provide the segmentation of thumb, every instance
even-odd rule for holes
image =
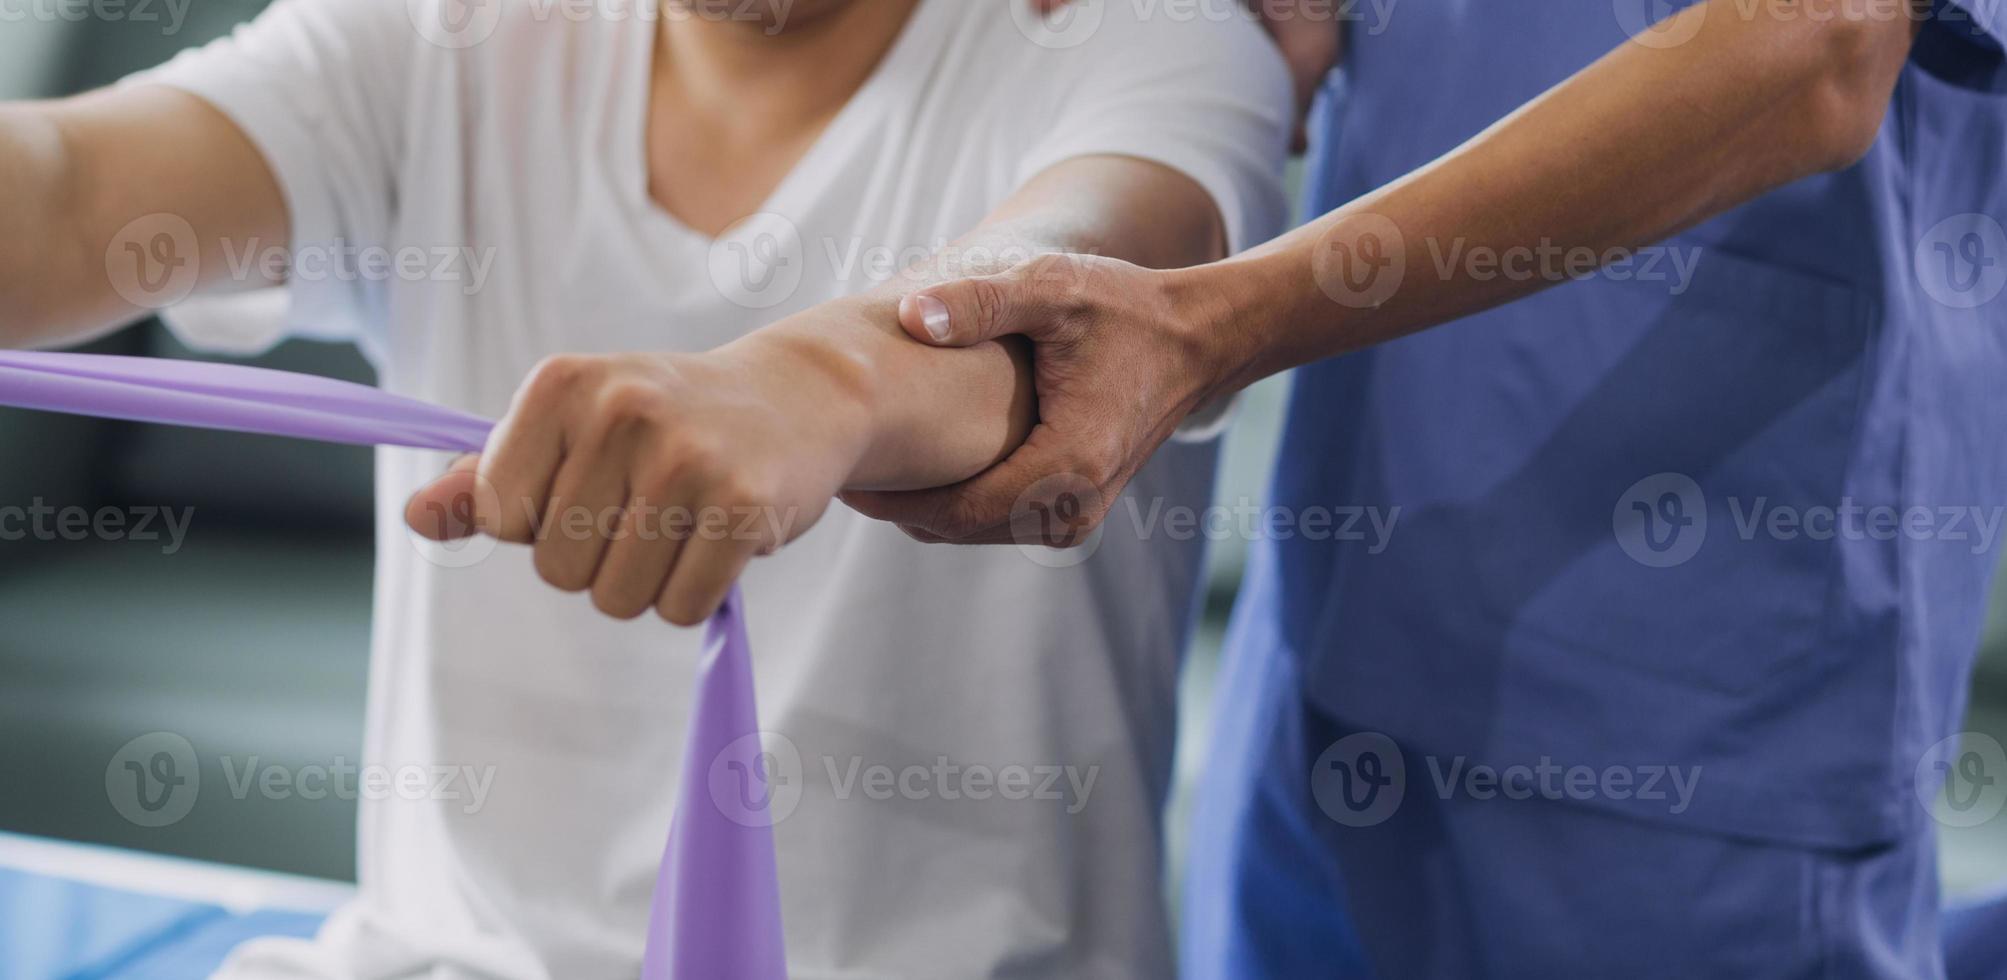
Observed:
[[[456,459],[440,477],[415,493],[406,505],[405,522],[415,533],[429,540],[444,542],[470,537],[478,531],[475,515],[475,495],[479,487],[478,467],[481,457],[477,454],[467,454]]]
[[[935,346],[968,347],[1011,334],[1023,334],[1037,341],[1060,326],[1062,309],[1049,295],[1047,277],[1027,268],[997,275],[963,279],[921,289],[902,298],[899,310],[900,325],[915,339]]]

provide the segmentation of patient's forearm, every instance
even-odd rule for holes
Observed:
[[[855,392],[868,406],[871,445],[845,489],[876,490],[935,487],[968,479],[1007,456],[1023,442],[1037,420],[1030,348],[1015,337],[960,350],[913,344],[898,325],[898,304],[905,295],[926,285],[1009,270],[1038,255],[1067,252],[1101,254],[1152,267],[1175,268],[1215,260],[1224,254],[1225,236],[1216,207],[1197,183],[1158,165],[1131,159],[1088,158],[1060,165],[1033,181],[976,231],[868,294],[825,305],[753,334],[734,346],[765,349],[778,359],[798,359],[840,379],[840,390]]]
[[[781,397],[801,397],[801,412],[856,415],[863,430],[863,454],[845,482],[845,489],[901,489],[943,485],[966,479],[1004,457],[1022,441],[1036,419],[1029,361],[1023,345],[988,344],[965,350],[936,352],[897,335],[897,298],[876,294],[830,303],[748,336],[717,353],[751,359],[764,371],[784,371],[800,381]]]
[[[0,229],[6,229],[0,236],[0,347],[11,348],[34,345],[51,330],[55,304],[51,290],[63,280],[56,270],[76,264],[77,257],[64,253],[60,216],[71,196],[65,182],[61,133],[47,117],[17,105],[0,105]]]

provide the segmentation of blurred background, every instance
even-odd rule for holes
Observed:
[[[344,880],[353,875],[355,810],[350,800],[233,792],[219,758],[287,768],[352,766],[359,761],[369,632],[371,454],[361,449],[0,410],[0,507],[187,515],[187,534],[174,542],[158,524],[154,539],[0,541],[0,830]],[[19,18],[0,24],[0,99],[49,97],[100,86],[224,32],[262,7],[260,0],[153,0],[154,19],[76,19]],[[125,818],[108,802],[107,765],[129,740],[156,731],[180,733],[198,748],[204,790],[186,819],[148,829]],[[1173,853],[1179,853],[1206,734],[1220,640],[1247,545],[1231,538],[1215,543],[1206,621],[1187,673],[1178,798],[1171,813]],[[1224,504],[1259,499],[1274,451],[1286,379],[1252,390],[1229,438],[1218,497]],[[2007,814],[1973,827],[1943,831],[1946,888],[1958,894],[2007,878]],[[2007,590],[1996,589],[1967,728],[2007,742]],[[263,365],[368,382],[371,371],[352,349],[294,341],[258,359]],[[108,353],[190,357],[159,325],[149,321],[94,347]]]

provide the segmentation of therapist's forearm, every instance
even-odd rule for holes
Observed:
[[[1293,366],[1372,345],[1500,304],[1590,271],[1507,276],[1447,260],[1454,254],[1594,254],[1600,262],[1671,235],[1793,180],[1852,164],[1871,146],[1917,27],[1905,16],[1814,17],[1794,4],[1782,17],[1732,0],[1713,0],[1661,26],[1669,33],[1698,28],[1691,40],[1665,49],[1628,43],[1438,161],[1246,256],[1188,275],[1194,294],[1217,306],[1216,324],[1228,345],[1223,386],[1229,389]],[[1384,296],[1376,295],[1367,268],[1396,254],[1405,261],[1405,279]]]

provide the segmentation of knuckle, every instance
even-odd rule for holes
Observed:
[[[1021,275],[1029,283],[1042,286],[1070,282],[1075,278],[1078,257],[1067,253],[1046,253],[1032,258],[1021,266]]]
[[[1001,278],[971,279],[969,299],[974,308],[978,323],[984,326],[996,326],[1002,323],[1009,304],[1006,292],[1006,284]]]
[[[729,456],[714,438],[688,431],[683,431],[664,443],[664,452],[667,463],[683,474],[695,475],[708,484],[716,484],[729,474]]]
[[[937,514],[935,519],[930,525],[939,536],[947,540],[963,540],[974,536],[983,530],[984,524],[979,515],[980,507],[978,502],[959,496],[948,500]]]
[[[1039,256],[1027,263],[1025,275],[1044,301],[1070,314],[1080,312],[1083,308],[1089,291],[1084,288],[1091,268],[1091,257],[1068,253],[1053,253]]]
[[[760,474],[744,469],[727,471],[720,479],[717,492],[725,504],[736,506],[761,507],[775,503],[780,498],[774,481]]]
[[[533,399],[547,399],[564,395],[588,380],[594,360],[589,356],[572,354],[560,354],[545,357],[534,366],[525,384],[525,392]]]
[[[646,514],[651,509],[658,510],[675,502],[677,485],[682,470],[678,462],[666,453],[644,452],[635,459],[630,480],[631,505]]]
[[[640,381],[626,380],[607,384],[599,395],[599,411],[609,424],[618,425],[650,422],[663,416],[669,408],[669,397],[660,388]]]

